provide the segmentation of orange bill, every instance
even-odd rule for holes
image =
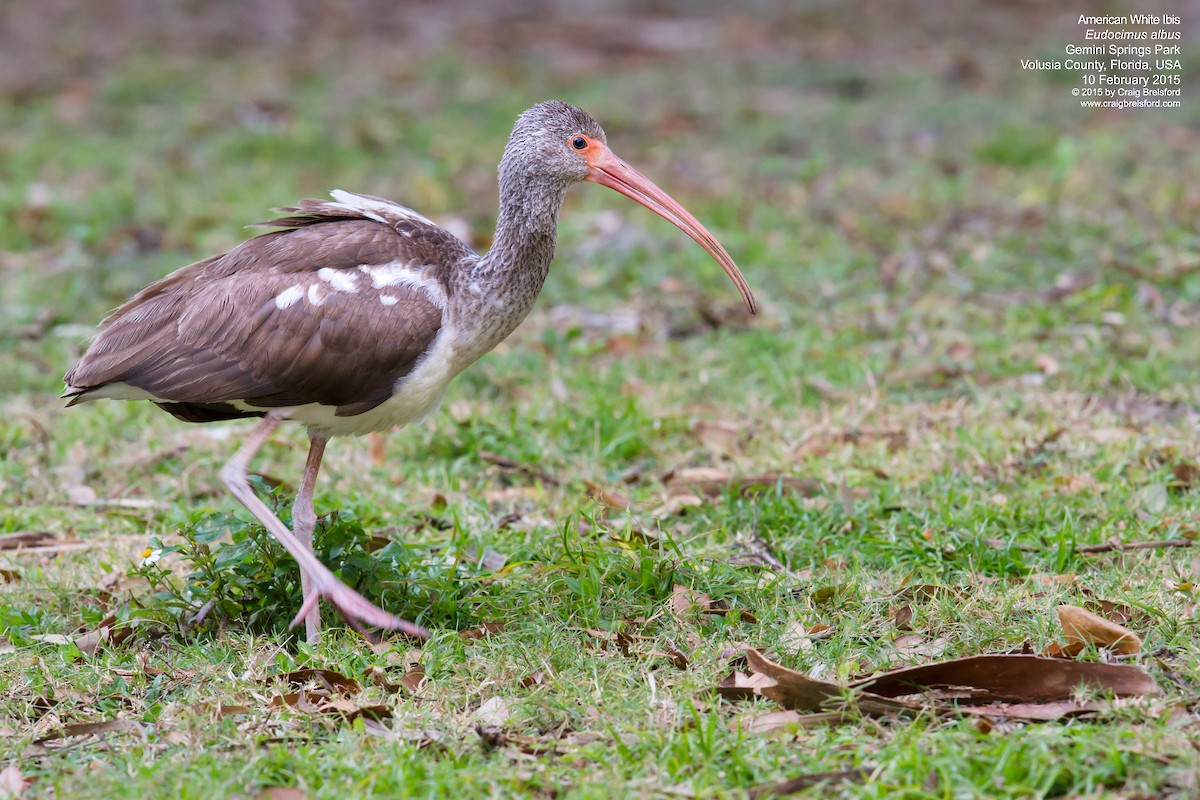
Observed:
[[[603,143],[589,139],[590,148],[586,158],[591,169],[585,179],[610,188],[639,203],[675,225],[688,235],[718,262],[736,286],[750,313],[757,313],[757,304],[746,280],[729,254],[710,232],[680,204],[646,177],[617,157]]]

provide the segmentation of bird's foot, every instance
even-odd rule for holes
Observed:
[[[411,622],[402,619],[381,609],[350,588],[330,574],[331,581],[317,581],[312,591],[305,599],[298,613],[291,623],[291,627],[295,627],[303,621],[321,597],[325,598],[343,617],[350,626],[366,637],[365,627],[371,626],[400,631],[405,635],[423,640],[430,637],[429,631]],[[314,643],[310,634],[310,644]]]

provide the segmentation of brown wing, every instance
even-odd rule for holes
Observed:
[[[246,414],[225,403],[236,400],[264,409],[313,403],[334,406],[341,417],[362,413],[389,399],[396,381],[409,373],[437,335],[442,323],[442,288],[435,273],[473,254],[451,234],[398,206],[394,220],[380,217],[390,206],[370,197],[370,220],[353,216],[353,206],[308,201],[296,211],[302,214],[279,222],[294,228],[251,239],[229,253],[188,266],[143,290],[109,317],[84,357],[65,377],[73,403],[111,383],[124,383],[181,406],[167,409],[184,419],[204,421]]]

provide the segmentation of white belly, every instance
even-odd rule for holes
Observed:
[[[394,395],[382,404],[367,412],[352,416],[335,416],[335,407],[313,404],[277,410],[284,417],[302,422],[313,430],[330,436],[359,435],[401,427],[422,418],[437,408],[449,384],[470,362],[459,357],[459,352],[444,329],[411,373],[397,381]]]

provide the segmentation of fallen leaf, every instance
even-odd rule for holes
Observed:
[[[528,478],[549,486],[556,486],[561,483],[558,479],[536,466],[526,465],[512,459],[487,451],[480,450],[477,454],[480,459],[506,470],[518,473]]]
[[[419,662],[407,671],[401,679],[400,684],[411,694],[417,694],[423,687],[427,679],[424,668]]]
[[[22,576],[17,570],[6,568],[0,568],[0,582],[9,583],[14,583],[22,580]]]
[[[512,714],[507,702],[501,697],[495,696],[485,702],[473,715],[476,725],[485,729],[502,727]]]
[[[1081,643],[1099,645],[1123,654],[1132,654],[1141,651],[1141,639],[1133,632],[1090,611],[1074,605],[1060,605],[1057,610],[1064,633],[1069,644]]]
[[[73,640],[75,645],[84,656],[93,657],[103,644],[109,640],[110,628],[106,626],[104,627],[99,627],[78,637]]]
[[[31,640],[43,642],[48,644],[61,645],[72,644],[74,640],[72,637],[61,634],[34,634],[29,637]]]
[[[478,627],[459,631],[459,637],[465,640],[472,640],[484,638],[493,634],[503,632],[505,627],[504,622],[483,622]]]
[[[529,688],[543,684],[545,673],[539,670],[537,670],[523,677],[518,684],[521,688]]]
[[[846,715],[838,712],[821,712],[805,714],[792,710],[782,710],[733,721],[732,727],[745,733],[756,734],[771,733],[780,730],[797,730],[801,728],[818,727],[841,722],[847,720]]]
[[[68,724],[53,733],[35,740],[33,745],[44,746],[52,742],[75,737],[91,736],[96,737],[111,733],[119,733],[144,730],[153,726],[119,718],[100,722],[78,723]]]
[[[892,645],[898,654],[908,657],[935,658],[943,654],[950,643],[944,638],[940,637],[930,640],[920,634],[911,633],[899,636],[893,640]]]
[[[311,683],[315,683],[327,692],[340,692],[348,694],[358,694],[361,690],[361,685],[355,680],[330,670],[311,668],[306,668],[267,678],[262,683],[269,683],[277,679],[282,680],[292,686],[302,688]]]
[[[773,680],[764,674],[756,673],[748,674],[735,669],[730,675],[720,681],[714,690],[719,696],[732,700],[746,699],[761,695],[762,688],[773,684]]]
[[[682,494],[671,494],[663,504],[650,512],[651,516],[657,519],[661,519],[678,515],[690,508],[703,506],[705,501],[700,497],[693,494],[684,493]]]
[[[739,608],[731,608],[724,600],[713,600],[706,594],[682,585],[676,584],[668,604],[674,616],[681,621],[686,621],[692,614],[735,615],[742,620],[752,624],[757,623],[757,618],[751,613]]]
[[[1196,487],[1200,480],[1200,467],[1191,462],[1186,461],[1182,461],[1172,465],[1172,470],[1175,480],[1172,485],[1175,489],[1190,489]]]
[[[1037,369],[1045,375],[1050,376],[1056,375],[1060,370],[1059,362],[1054,356],[1046,353],[1042,353],[1035,356],[1034,362]]]
[[[931,688],[954,687],[963,689],[958,699],[975,705],[1000,701],[1019,703],[1050,702],[1070,699],[1079,688],[1107,692],[1119,697],[1161,694],[1161,690],[1149,674],[1136,666],[1051,659],[1033,655],[1009,654],[974,656],[901,669],[852,683],[852,687],[868,687],[874,693],[890,697],[906,695]]]
[[[20,770],[16,764],[8,764],[0,773],[0,798],[19,798],[29,785],[29,781],[24,778]]]
[[[781,666],[767,659],[756,650],[750,649],[747,653],[747,661],[752,670],[771,679],[771,683],[762,686],[759,691],[764,696],[777,702],[787,710],[826,711],[856,708],[866,715],[880,715],[901,712],[915,712],[921,709],[920,704],[893,700],[866,691],[850,692],[849,688],[818,680]]]
[[[740,442],[742,435],[742,429],[738,424],[730,421],[722,421],[702,420],[696,424],[694,431],[696,438],[703,444],[722,455],[738,455],[741,449]]]
[[[823,682],[773,663],[755,650],[748,650],[747,661],[753,671],[770,679],[752,692],[777,701],[786,709],[812,711],[856,711],[870,716],[917,712],[927,709],[939,714],[986,714],[1026,719],[1045,719],[1100,707],[1076,702],[1075,694],[1082,689],[1125,697],[1162,694],[1151,675],[1134,666],[1062,660],[1029,655],[982,655],[901,669],[841,685]],[[718,685],[717,692],[729,681],[728,677]]]
[[[589,480],[584,481],[590,498],[608,508],[620,511],[628,510],[632,502],[629,497],[622,493],[614,490],[609,490]]]
[[[71,485],[66,488],[67,500],[70,505],[87,506],[96,502],[98,496],[94,489],[85,485]]]

